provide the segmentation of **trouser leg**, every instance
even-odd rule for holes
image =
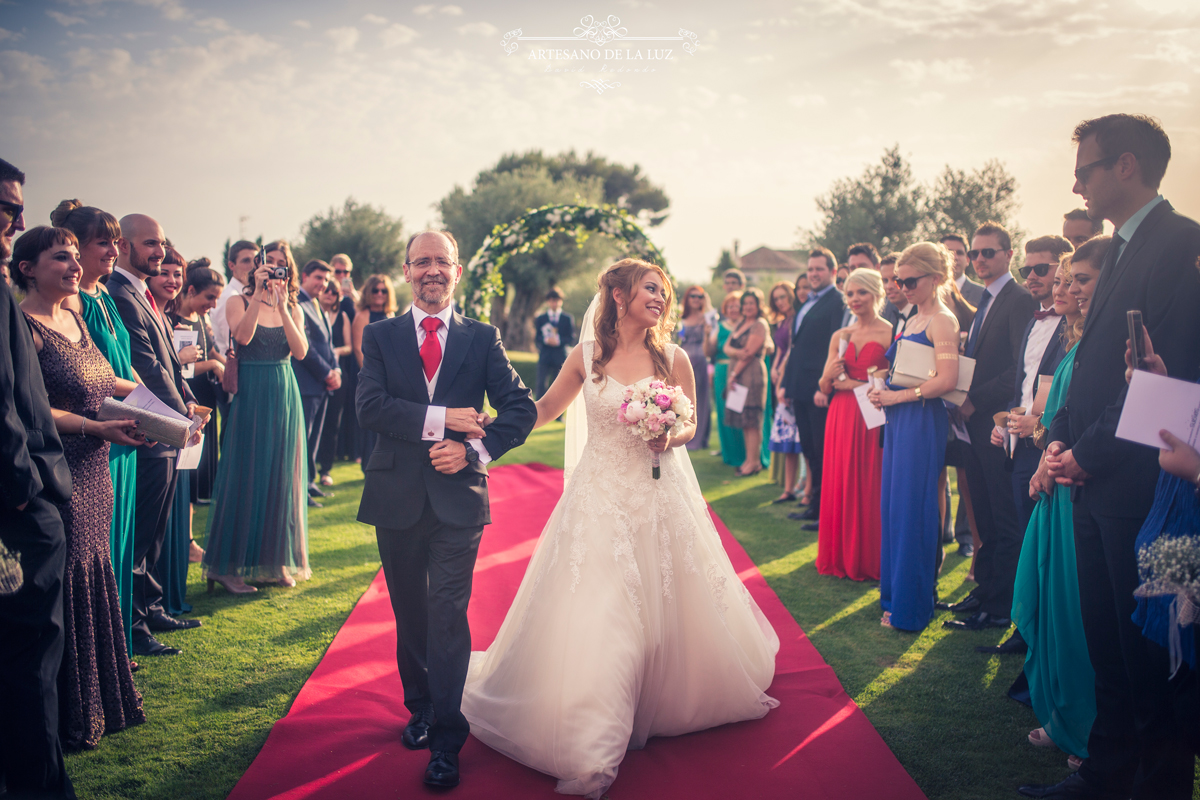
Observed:
[[[174,457],[143,457],[139,454],[137,462],[137,487],[135,521],[132,602],[133,608],[133,638],[135,645],[152,637],[146,620],[157,613],[165,613],[161,586],[154,576],[162,550],[165,532],[175,492],[176,476]]]

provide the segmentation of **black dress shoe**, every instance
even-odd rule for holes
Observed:
[[[966,558],[971,558],[974,554],[974,547],[971,541],[961,542],[957,551],[957,554]]]
[[[158,632],[186,630],[201,627],[202,624],[200,620],[190,619],[177,619],[163,613],[149,617],[148,624],[150,630]]]
[[[326,493],[319,487],[315,484],[310,484],[308,487],[308,495],[311,497],[325,497]]]
[[[787,514],[787,518],[792,520],[801,521],[805,521],[807,518],[803,512],[792,512]]]
[[[965,598],[957,603],[935,603],[935,607],[940,610],[949,610],[955,613],[972,613],[977,611],[981,607],[981,602],[975,595],[969,595]]]
[[[802,513],[801,518],[810,521],[819,521],[819,506],[814,503],[807,507],[807,509]]]
[[[1026,785],[1018,788],[1018,792],[1023,796],[1033,798],[1045,798],[1049,800],[1106,800],[1115,796],[1104,792],[1088,784],[1076,771],[1059,783],[1051,785]]]
[[[1015,631],[1007,640],[996,646],[978,646],[974,649],[979,653],[1004,655],[1011,654],[1018,654],[1025,655],[1028,651],[1028,645],[1018,631]]]
[[[165,645],[153,637],[150,637],[143,641],[134,640],[133,649],[134,654],[141,656],[169,656],[182,654],[182,650],[177,648]]]
[[[984,612],[979,612],[964,620],[950,620],[943,623],[943,627],[962,630],[984,630],[990,628],[1006,628],[1010,626],[1011,619],[1003,617],[996,617]]]
[[[818,523],[809,523],[802,526],[802,530],[809,531],[818,531],[819,527]]]
[[[429,745],[429,731],[434,719],[431,712],[415,712],[411,717],[402,734],[402,745],[411,750],[426,749]]]
[[[316,501],[313,497],[309,497],[307,502],[308,508],[323,508],[323,504]]]
[[[424,782],[428,785],[442,787],[453,787],[459,785],[458,753],[436,750],[431,752],[431,758],[424,776]]]

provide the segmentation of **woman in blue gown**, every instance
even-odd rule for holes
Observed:
[[[947,407],[940,397],[955,387],[958,375],[959,324],[955,316],[941,300],[942,288],[952,277],[953,256],[942,245],[924,242],[907,247],[896,264],[895,276],[907,300],[918,308],[886,355],[893,364],[900,339],[934,348],[936,375],[915,388],[904,388],[889,382],[887,388],[870,392],[871,402],[887,411],[881,491],[881,586],[882,626],[909,631],[922,631],[932,619],[941,530],[937,488],[944,461],[949,423]]]

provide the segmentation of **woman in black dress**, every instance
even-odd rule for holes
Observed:
[[[343,429],[342,418],[345,413],[354,413],[350,407],[354,404],[353,387],[344,381],[330,399],[327,408],[318,454],[320,482],[324,486],[333,486],[331,471],[339,449],[339,437]],[[345,371],[346,361],[354,359],[351,342],[353,313],[347,313],[346,305],[341,302],[341,293],[338,287],[331,281],[318,297],[319,306],[329,322],[332,334],[332,345],[340,367]]]
[[[363,331],[368,324],[392,317],[397,313],[398,305],[393,284],[387,275],[377,274],[369,277],[364,285],[357,307],[357,312],[352,325],[352,340],[353,350],[359,369],[363,363],[362,345]],[[364,470],[377,440],[377,434],[361,428],[362,439],[359,452]]]

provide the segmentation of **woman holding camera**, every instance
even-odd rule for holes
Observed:
[[[304,359],[308,346],[301,311],[297,303],[299,284],[296,266],[287,243],[281,240],[266,245],[242,297],[231,297],[226,309],[237,360],[238,390],[232,401],[219,463],[203,563],[210,592],[218,582],[232,593],[241,594],[257,591],[244,582],[247,577],[290,587],[311,575],[307,560],[307,462],[305,428],[301,399],[289,357]]]

